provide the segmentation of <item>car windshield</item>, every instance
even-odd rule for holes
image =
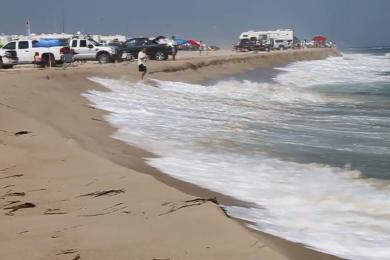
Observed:
[[[12,50],[16,49],[16,43],[15,42],[11,42],[7,44],[3,47],[3,49],[7,49]]]
[[[136,45],[135,43],[135,39],[131,39],[127,40],[124,44],[125,46],[132,47]]]
[[[156,44],[154,41],[150,40],[147,38],[132,38],[134,39],[130,39],[125,42],[125,46],[126,45],[130,47],[131,46],[142,46]]]
[[[158,44],[156,41],[152,40],[147,40],[142,44],[147,45],[153,45]]]
[[[241,40],[240,44],[256,44],[256,41],[246,39],[242,39],[244,40]]]
[[[92,39],[89,39],[89,42],[93,44],[95,46],[101,46],[103,45],[99,43]]]

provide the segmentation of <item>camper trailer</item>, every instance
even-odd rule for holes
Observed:
[[[269,44],[273,46],[273,49],[285,49],[292,48],[294,35],[293,30],[289,29],[277,29],[279,30],[269,31],[252,31],[244,32],[239,36],[240,40],[245,39],[262,41],[263,42]]]

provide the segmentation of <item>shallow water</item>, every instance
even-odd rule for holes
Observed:
[[[84,95],[97,107],[111,112],[106,119],[118,129],[114,137],[158,154],[159,158],[148,159],[149,164],[176,178],[259,205],[255,208],[227,207],[228,214],[254,223],[252,227],[290,240],[302,243],[321,251],[352,259],[390,259],[390,169],[390,77],[387,73],[390,67],[390,58],[385,54],[352,53],[319,61],[298,62],[277,69],[280,73],[271,75],[270,79],[265,80],[264,74],[253,72],[206,85],[195,85],[186,83],[155,80],[154,84],[136,83],[110,79],[90,78],[94,81],[110,89],[110,92],[92,91]]]

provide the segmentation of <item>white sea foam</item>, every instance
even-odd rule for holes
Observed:
[[[134,83],[109,79],[90,78],[94,81],[110,89],[111,92],[91,91],[85,95],[95,106],[110,112],[106,119],[119,130],[113,136],[130,144],[137,145],[161,156],[147,160],[151,165],[176,178],[196,184],[259,206],[253,208],[227,207],[227,211],[233,216],[250,221],[252,227],[287,239],[305,244],[316,249],[350,259],[390,259],[390,185],[378,186],[375,181],[360,178],[361,172],[345,167],[336,167],[315,163],[300,163],[273,157],[271,152],[267,152],[276,140],[283,144],[303,144],[299,135],[291,136],[291,131],[302,131],[306,145],[323,149],[358,150],[374,153],[380,149],[380,154],[390,154],[390,150],[380,147],[384,136],[373,130],[367,119],[360,115],[343,118],[342,123],[363,126],[359,131],[348,128],[339,127],[328,133],[329,129],[321,129],[320,123],[331,124],[338,116],[325,118],[313,115],[306,115],[311,109],[338,105],[342,100],[315,92],[309,87],[321,83],[327,84],[326,75],[330,73],[330,82],[354,80],[351,73],[363,74],[349,67],[360,68],[368,76],[368,80],[374,80],[371,69],[363,62],[359,66],[355,60],[350,64],[347,58],[331,58],[326,61],[299,62],[283,68],[286,73],[275,78],[278,84],[231,80],[207,86],[167,81],[156,81],[151,85],[141,82]],[[333,144],[319,143],[316,137],[310,138],[309,133],[315,131],[331,137],[346,130],[347,138],[366,136],[374,141],[369,145],[338,141]],[[312,124],[300,125],[298,118],[303,115],[311,117]],[[373,57],[362,57],[368,61]]]
[[[365,47],[349,48],[350,51],[360,51],[375,50],[385,50],[390,49],[390,46],[379,46],[377,47]]]
[[[275,79],[280,85],[287,86],[296,85],[302,87],[308,87],[316,85],[344,83],[372,83],[384,81],[388,81],[390,76],[384,74],[389,70],[390,64],[390,60],[380,56],[364,54],[344,54],[344,57],[334,57],[319,61],[318,60],[297,62],[291,65],[278,69],[285,72],[287,72],[278,75]]]

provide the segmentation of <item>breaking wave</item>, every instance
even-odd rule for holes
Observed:
[[[177,82],[153,80],[135,83],[113,79],[93,78],[89,79],[108,88],[110,92],[92,91],[84,94],[96,107],[111,112],[105,117],[117,130],[113,137],[130,144],[139,146],[161,156],[147,160],[149,164],[174,177],[251,203],[258,207],[225,207],[230,215],[252,222],[251,227],[274,235],[305,244],[318,250],[351,259],[390,259],[390,188],[389,181],[367,178],[369,172],[378,170],[382,174],[389,173],[390,146],[388,133],[390,128],[390,109],[382,99],[375,100],[375,104],[365,102],[366,98],[376,98],[375,93],[388,90],[383,86],[374,88],[375,92],[363,96],[359,94],[363,85],[389,81],[389,76],[379,74],[388,62],[382,57],[375,58],[370,55],[347,56],[319,61],[298,62],[279,69],[282,73],[269,83],[265,83],[234,79],[223,81],[210,85],[200,85]],[[356,166],[352,158],[357,158]]]

